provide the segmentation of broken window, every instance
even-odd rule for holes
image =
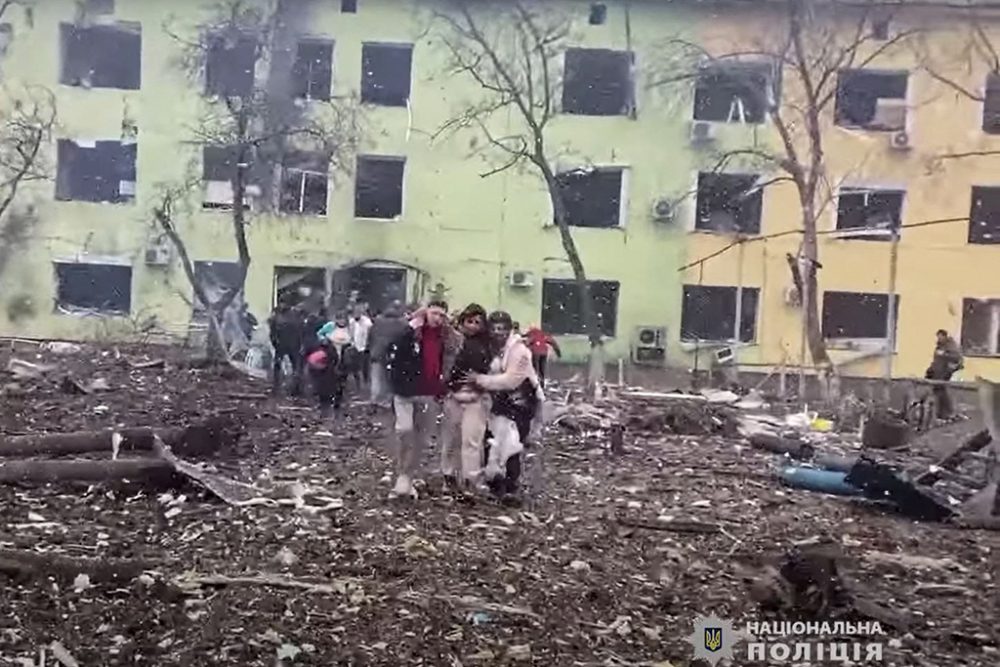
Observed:
[[[694,120],[705,121],[760,124],[764,122],[766,114],[774,102],[772,88],[772,69],[767,63],[727,63],[708,66],[700,70],[696,82],[694,102]]]
[[[357,7],[358,5],[357,0],[341,0],[341,13],[357,13]]]
[[[206,94],[224,97],[246,97],[250,95],[254,87],[257,52],[257,40],[250,35],[226,36],[219,35],[212,39],[209,45],[205,66]]]
[[[995,244],[1000,243],[1000,187],[973,186],[972,191],[972,202],[970,214],[968,237],[968,242],[975,244]]]
[[[131,292],[132,268],[127,265],[89,263],[70,263],[56,262],[55,267],[57,287],[56,307],[67,310],[84,310],[115,314],[128,314],[131,309]]]
[[[139,90],[141,82],[141,25],[137,23],[119,23],[112,25],[99,25],[81,26],[65,23],[60,26],[61,48],[61,65],[60,84],[90,88],[109,88],[131,90]]]
[[[681,340],[691,342],[701,341],[724,342],[736,340],[737,314],[739,312],[739,341],[747,343],[755,341],[759,292],[759,288],[747,287],[741,288],[724,286],[684,285],[683,292],[681,327]]]
[[[294,213],[316,215],[325,215],[327,211],[329,159],[323,155],[299,152],[287,155],[283,161],[280,201],[280,211],[284,213]]]
[[[327,270],[323,268],[306,267],[276,266],[274,270],[274,303],[287,303],[291,306],[313,302],[323,302],[327,286]]]
[[[843,70],[839,72],[835,104],[835,121],[837,125],[862,128],[868,130],[893,131],[904,130],[906,122],[906,99],[909,73],[866,70],[861,70]]]
[[[86,14],[91,16],[98,15],[112,15],[115,11],[115,0],[86,0],[84,4],[84,10]]]
[[[202,208],[207,209],[232,210],[234,202],[234,187],[239,161],[239,146],[204,146],[203,151],[203,191]],[[245,190],[250,189],[252,183],[251,174],[251,164],[249,161],[244,167]],[[244,206],[249,208],[251,201],[249,194],[245,192],[244,199]]]
[[[992,72],[987,75],[984,94],[983,115],[982,128],[985,133],[992,134],[1000,134],[1000,72]]]
[[[403,181],[406,158],[378,156],[359,156],[357,160],[355,191],[355,217],[362,218],[392,219],[402,215],[403,195]]]
[[[562,111],[569,114],[600,116],[626,115],[632,110],[634,98],[632,75],[632,53],[606,49],[588,49],[574,48],[566,50],[564,64],[564,77],[562,99]]]
[[[897,233],[900,228],[901,212],[905,192],[897,190],[882,190],[862,188],[841,188],[838,198],[838,209],[836,225],[837,230],[872,230],[873,234],[853,233],[844,236],[864,240],[889,240],[894,229]]]
[[[589,25],[602,25],[606,22],[607,12],[607,7],[605,3],[591,3],[589,14]]]
[[[339,270],[333,272],[331,305],[335,309],[342,309],[358,303],[367,304],[375,311],[381,311],[393,302],[406,302],[407,270],[396,266],[375,266],[367,264]]]
[[[62,139],[58,141],[57,160],[56,199],[63,201],[82,201],[120,203],[134,200],[136,183],[136,166],[137,146],[133,143],[124,144],[119,141],[103,141],[89,142]]]
[[[885,339],[887,335],[887,316],[889,299],[888,294],[827,291],[823,293],[822,316],[822,328],[825,339]],[[895,298],[895,308],[898,315],[899,297]]]
[[[411,73],[413,44],[364,43],[362,49],[362,77],[361,96],[362,102],[385,106],[395,106],[406,107],[411,91]]]
[[[292,93],[296,98],[311,100],[329,100],[331,92],[333,43],[328,41],[309,40],[298,42],[296,56],[292,73]]]
[[[968,298],[963,300],[963,313],[961,334],[962,348],[967,354],[978,355],[1000,355],[1000,299],[976,299]]]
[[[5,56],[13,39],[13,26],[9,23],[0,23],[0,56]]]
[[[211,303],[216,303],[226,291],[240,285],[240,265],[236,262],[212,261],[195,261],[194,266],[196,279]],[[205,305],[196,296],[193,301],[195,319],[199,319],[204,317],[206,310]],[[233,301],[238,302],[239,298]]]
[[[621,222],[624,174],[623,168],[588,168],[559,173],[556,177],[566,211],[568,224],[572,226],[595,228],[611,228],[620,226]]]
[[[545,279],[543,283],[542,298],[542,327],[545,331],[558,335],[587,334],[586,327],[582,312],[579,286],[575,280]],[[611,338],[615,337],[617,322],[618,298],[620,290],[620,282],[592,280],[588,282],[592,306],[596,315],[601,336]]]
[[[726,233],[755,234],[760,232],[762,205],[762,189],[757,187],[758,175],[753,175],[704,172],[698,176],[696,229]]]

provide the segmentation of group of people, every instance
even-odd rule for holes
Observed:
[[[372,406],[392,407],[396,439],[396,475],[392,496],[412,496],[423,456],[435,436],[440,446],[441,467],[446,485],[458,492],[473,493],[484,487],[501,498],[517,497],[523,452],[539,431],[546,361],[550,349],[561,356],[557,341],[537,327],[531,327],[523,337],[509,314],[500,310],[488,314],[482,306],[472,303],[453,318],[449,317],[448,304],[439,300],[405,311],[396,303],[372,319],[362,306],[329,319],[321,308],[310,314],[301,308],[280,302],[269,320],[271,342],[274,348],[274,389],[282,387],[285,361],[292,367],[292,394],[301,394],[307,383],[318,399],[322,417],[341,412],[346,381],[353,376],[360,387],[369,384]]]

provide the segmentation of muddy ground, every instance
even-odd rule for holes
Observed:
[[[389,502],[388,418],[354,403],[343,422],[321,424],[309,403],[256,397],[265,387],[239,374],[184,368],[180,351],[90,348],[61,356],[22,345],[0,351],[0,369],[13,357],[56,364],[57,370],[0,397],[0,434],[186,424],[214,415],[229,415],[246,430],[237,447],[220,453],[213,463],[229,476],[260,483],[300,481],[315,494],[342,501],[342,507],[312,512],[289,505],[230,507],[193,485],[169,490],[127,484],[0,486],[0,548],[23,548],[65,556],[141,560],[149,574],[116,583],[90,583],[56,573],[0,578],[0,664],[36,665],[40,649],[58,641],[81,665],[688,665],[693,657],[687,638],[698,613],[750,621],[762,618],[744,583],[745,566],[779,557],[797,541],[831,540],[842,548],[845,568],[873,597],[909,618],[909,631],[886,629],[885,664],[905,666],[996,665],[1000,659],[1000,533],[917,523],[850,500],[783,488],[770,477],[776,461],[742,442],[717,436],[673,436],[658,432],[628,432],[624,456],[609,456],[605,433],[568,433],[556,427],[529,457],[523,507],[459,502],[429,486],[416,502]],[[111,390],[76,396],[59,388],[67,374],[84,383],[102,376]],[[170,582],[211,575],[258,577],[241,583],[180,588]],[[662,530],[669,519],[708,522],[721,529],[709,535]],[[281,581],[324,583],[323,589],[261,584],[260,574],[281,575]],[[135,370],[127,362],[165,356],[167,367]]]

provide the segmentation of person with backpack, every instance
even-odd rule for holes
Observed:
[[[283,383],[283,363],[287,358],[292,370],[292,386],[290,392],[293,397],[301,394],[302,373],[304,360],[303,339],[305,328],[305,316],[299,307],[289,305],[288,299],[280,299],[268,320],[269,338],[274,351],[272,375],[272,393],[279,393]]]

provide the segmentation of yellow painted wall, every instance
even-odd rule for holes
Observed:
[[[832,102],[826,111],[824,141],[828,178],[834,184],[891,186],[906,189],[901,224],[969,216],[972,185],[997,185],[1000,156],[951,161],[942,169],[932,169],[933,157],[957,151],[1000,150],[1000,138],[981,132],[982,105],[959,95],[916,68],[916,53],[957,53],[963,46],[968,30],[945,15],[923,11],[895,20],[893,29],[934,29],[923,35],[919,52],[914,45],[899,48],[872,62],[872,68],[911,70],[908,87],[910,151],[889,149],[889,133],[856,131],[834,126]],[[963,297],[1000,297],[1000,246],[967,244],[967,221],[902,230],[898,253],[897,290],[899,301],[898,339],[893,369],[894,376],[922,376],[933,351],[935,330],[943,328],[959,339]],[[726,285],[742,284],[761,287],[756,343],[739,350],[739,360],[749,365],[798,364],[801,346],[801,310],[785,304],[784,290],[793,285],[785,254],[798,252],[802,216],[795,186],[782,182],[765,190],[761,236],[778,235],[754,241],[736,248],[684,272],[684,283]],[[819,290],[885,293],[889,291],[890,243],[819,237]],[[717,11],[710,21],[701,22],[700,40],[711,53],[733,53],[735,44],[753,44],[762,39],[781,44],[787,20],[781,12]],[[687,256],[692,262],[721,250],[734,239],[711,233],[688,231]],[[968,358],[960,377],[1000,376],[1000,358]],[[878,358],[843,366],[845,375],[882,375],[885,362]],[[980,91],[987,71],[980,66],[969,73],[956,69],[948,73]],[[785,74],[783,96],[785,112],[803,96],[794,86],[802,80]],[[827,206],[819,222],[819,232],[836,229],[836,203]],[[830,348],[835,363],[858,355],[857,351]],[[1000,23],[989,22],[986,27],[1000,44]],[[736,145],[749,145],[747,137],[726,137]],[[724,128],[733,134],[741,128]],[[878,48],[878,41],[865,47]]]

